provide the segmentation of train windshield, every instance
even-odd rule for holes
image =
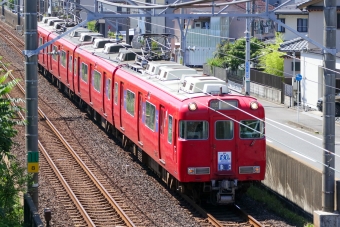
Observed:
[[[180,121],[179,126],[179,137],[183,139],[192,140],[204,140],[208,138],[208,122],[206,121]]]
[[[264,136],[263,131],[264,133],[264,124],[262,121],[258,120],[246,120],[240,122],[240,138],[263,138]]]

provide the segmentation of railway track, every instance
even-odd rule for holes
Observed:
[[[130,211],[128,216],[116,201],[124,201],[119,192],[112,190],[108,190],[110,183],[106,182],[103,176],[100,180],[93,172],[95,166],[88,167],[74,149],[81,150],[81,145],[77,145],[77,141],[71,141],[68,135],[69,142],[61,134],[55,125],[56,123],[60,125],[58,117],[53,116],[50,118],[56,120],[49,120],[46,114],[39,108],[40,121],[39,122],[39,147],[45,162],[40,163],[49,163],[49,167],[42,165],[42,171],[46,170],[48,176],[53,178],[53,174],[57,176],[59,185],[54,188],[64,189],[56,195],[63,200],[66,208],[76,226],[136,226],[129,217],[134,215]],[[20,85],[13,90],[15,97],[19,97],[21,91],[21,97],[24,93],[24,89]],[[53,114],[53,110],[50,110],[49,115]]]
[[[146,226],[152,222],[142,220],[134,215],[134,210],[127,205],[119,190],[113,189],[105,174],[101,173],[91,159],[86,154],[81,152],[83,149],[82,145],[77,141],[69,140],[73,137],[71,130],[63,130],[63,135],[61,135],[57,128],[63,128],[62,122],[70,119],[64,119],[57,114],[50,105],[43,102],[38,102],[47,112],[46,114],[39,111],[41,117],[39,123],[39,136],[40,141],[39,146],[44,158],[43,163],[49,163],[49,166],[41,165],[41,169],[55,184],[56,195],[61,202],[67,209],[69,216],[77,226],[89,226],[93,225],[106,226],[116,225],[131,226]],[[201,217],[205,218],[203,226],[252,226],[256,227],[262,225],[252,217],[248,215],[237,206],[225,208],[208,206],[203,208],[196,204],[187,197],[183,196],[185,200]],[[11,36],[9,31],[0,27],[0,30],[8,32],[8,35],[0,34],[1,37],[9,37]],[[21,47],[24,48],[23,42],[14,35],[16,42],[21,42]],[[15,97],[19,97],[19,91],[16,91]],[[9,45],[15,45],[20,48],[14,41]],[[120,208],[124,211],[113,211]],[[17,51],[22,54],[22,49]],[[50,116],[50,121],[46,116]],[[124,218],[126,213],[128,217]],[[64,138],[68,138],[67,142]]]

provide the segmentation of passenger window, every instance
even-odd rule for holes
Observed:
[[[240,138],[263,138],[264,136],[264,125],[263,121],[257,120],[248,120],[244,121],[240,121]]]
[[[229,121],[216,121],[215,124],[215,138],[218,140],[229,140],[233,138],[234,131],[233,126],[233,122],[228,120]]]
[[[62,50],[61,53],[61,61],[60,61],[62,66],[66,68],[66,52]]]
[[[168,141],[171,145],[172,144],[173,128],[173,118],[170,114],[168,117]]]
[[[73,59],[71,55],[69,58],[69,71],[72,72],[73,70]]]
[[[52,55],[53,60],[57,61],[58,51],[58,47],[57,46],[53,46],[53,51],[54,53]]]
[[[179,137],[183,139],[194,140],[204,140],[208,138],[208,123],[205,121],[180,121],[179,128],[180,133]]]
[[[74,58],[74,76],[78,76],[77,72],[78,68],[77,60],[78,59]]]
[[[146,102],[146,107],[145,122],[146,126],[152,130],[155,131],[155,115],[156,109],[154,105],[148,102]]]
[[[81,77],[83,81],[87,83],[88,81],[88,65],[82,62],[81,73]]]
[[[118,84],[116,81],[114,88],[114,101],[116,105],[118,101]]]
[[[111,98],[111,88],[110,90],[111,86],[111,79],[107,79],[106,82],[105,93],[109,101]]]
[[[101,82],[101,73],[96,70],[94,70],[93,77],[93,85],[95,90],[99,92],[100,92]]]
[[[135,104],[135,94],[132,92],[128,90],[127,89],[127,93],[126,108],[127,112],[133,116],[134,116]]]

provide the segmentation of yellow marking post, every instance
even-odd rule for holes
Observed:
[[[39,163],[35,163],[31,162],[32,163],[28,163],[28,167],[27,169],[28,173],[38,173],[39,171]]]

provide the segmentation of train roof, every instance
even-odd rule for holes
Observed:
[[[159,78],[146,74],[143,67],[135,62],[136,56],[144,59],[144,52],[140,49],[134,49],[130,46],[124,43],[109,43],[107,38],[98,38],[97,42],[106,42],[104,48],[96,48],[100,51],[97,51],[93,44],[84,45],[79,41],[77,37],[65,36],[62,38],[64,39],[92,55],[101,58],[106,62],[115,66],[122,65],[121,69],[129,73],[133,76],[141,79],[153,86],[166,92],[179,100],[184,100],[199,97],[207,96],[207,94],[218,95],[223,95],[228,94],[228,90],[227,83],[224,81],[212,76],[199,75],[194,69],[180,65],[178,63],[170,61],[151,61],[150,66],[160,67],[169,74],[164,77],[164,72]],[[47,24],[39,23],[40,26],[54,33],[55,29],[51,26],[45,26]],[[105,53],[105,49],[113,48],[115,52],[109,52]],[[80,28],[75,31],[87,32],[85,28]]]

